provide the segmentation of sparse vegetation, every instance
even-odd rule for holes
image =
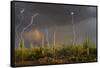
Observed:
[[[30,48],[25,48],[23,42],[23,40],[19,45],[19,47],[15,49],[15,64],[18,65],[32,65],[47,64],[54,64],[71,63],[86,62],[93,62],[97,61],[97,56],[96,45],[93,43],[89,43],[86,41],[79,45],[61,45],[57,46],[59,45],[53,46],[54,45],[49,46],[39,47],[33,46],[35,45],[31,43],[30,46]]]

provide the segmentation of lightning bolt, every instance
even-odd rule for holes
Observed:
[[[75,45],[76,36],[75,27],[73,16],[74,16],[74,12],[71,12],[72,19],[72,23],[73,33],[73,45]]]
[[[38,20],[39,14],[36,19],[37,19],[37,22],[32,24],[34,25],[33,26],[35,26],[37,23],[38,25]],[[34,30],[32,29],[26,29],[31,32],[32,31]]]
[[[18,24],[18,26],[17,25],[15,31],[17,39],[20,41],[22,40],[20,38],[17,32],[18,32],[18,28],[20,27],[21,24],[22,24],[22,21],[20,21],[20,24]],[[18,14],[18,17],[19,17],[19,15],[21,15],[21,18],[23,18],[23,15],[22,14],[24,13],[24,9],[23,9],[20,11],[20,14]],[[21,20],[23,20],[21,19]]]
[[[28,25],[24,28],[23,29],[21,33],[21,38],[22,40],[22,36],[26,29],[30,27],[32,25],[33,21],[33,19],[39,14],[37,13],[32,16],[30,24]]]
[[[45,29],[46,37],[47,44],[49,47],[49,34],[48,29]]]

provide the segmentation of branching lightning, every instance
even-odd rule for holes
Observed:
[[[21,33],[21,38],[22,40],[22,36],[25,30],[31,26],[33,22],[33,19],[39,14],[37,13],[32,16],[30,24],[29,24],[25,27],[23,29]]]
[[[18,29],[22,23],[22,21],[21,21],[20,22],[16,28],[15,30],[16,36],[19,41],[21,41],[20,37],[19,36],[17,30],[18,32]],[[23,8],[20,12],[20,14],[18,14],[18,16],[21,15],[21,19],[22,20],[23,15],[22,14],[24,13],[24,9]]]

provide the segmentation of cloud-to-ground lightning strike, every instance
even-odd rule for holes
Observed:
[[[49,45],[49,33],[47,27],[45,30],[46,34],[46,39],[48,47]]]
[[[32,16],[30,24],[28,25],[24,28],[23,29],[21,33],[21,39],[22,41],[22,36],[24,32],[28,27],[32,25],[33,21],[33,19],[39,14],[37,13]]]
[[[20,22],[16,28],[15,30],[16,36],[19,41],[21,41],[21,40],[17,32],[18,30],[18,29],[22,23],[22,21],[21,21]],[[22,20],[23,15],[24,11],[24,10],[23,8],[20,12],[20,14],[18,14],[18,16],[21,15],[21,19]]]
[[[53,33],[53,44],[55,47],[56,43],[56,32],[57,28],[55,24],[55,31]]]
[[[36,18],[37,20],[36,24],[35,22],[33,23],[32,23],[34,27],[37,23],[38,25],[38,18],[39,14]],[[34,30],[32,29],[29,30],[30,32]]]
[[[72,18],[72,23],[71,21],[72,27],[73,35],[72,44],[74,45],[76,41],[76,34],[75,29],[74,18],[73,20],[74,16],[74,12],[70,12],[70,14]],[[66,13],[66,10],[65,11]]]
[[[74,19],[73,18],[74,12],[71,12],[72,19],[72,23],[73,31],[73,45],[75,45],[75,39],[76,41],[75,37],[76,39],[75,35],[76,36],[75,30]]]

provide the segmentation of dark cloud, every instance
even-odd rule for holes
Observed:
[[[66,44],[70,42],[73,38],[72,20],[71,12],[75,12],[74,13],[73,17],[76,34],[77,40],[76,38],[76,42],[83,42],[84,38],[85,38],[86,34],[88,34],[90,39],[95,42],[97,41],[96,38],[96,22],[97,24],[96,19],[97,19],[96,17],[97,7],[93,6],[87,6],[71,5],[60,5],[39,3],[28,3],[16,2],[15,5],[15,27],[17,30],[18,35],[21,36],[21,33],[26,26],[27,28],[27,25],[29,25],[32,19],[32,16],[36,14],[37,13],[39,14],[33,19],[33,23],[29,28],[25,30],[24,35],[26,31],[27,32],[32,31],[34,32],[35,28],[36,29],[41,32],[46,36],[46,34],[45,30],[47,29],[49,34],[49,42],[51,42],[52,44],[53,38],[52,40],[53,34],[54,30],[55,31],[57,35],[56,36],[56,40],[58,43],[62,43]],[[32,34],[32,39],[29,35],[29,38],[31,38],[31,41],[25,37],[24,36],[25,40],[24,38],[25,41],[25,45],[28,47],[32,41],[33,43],[34,41],[33,42],[34,38]],[[16,45],[18,44],[18,39],[16,38],[17,42],[16,40],[17,44]]]
[[[15,7],[16,7],[15,11],[16,9],[16,16],[19,15],[21,15],[20,12],[23,8],[25,10],[23,14],[24,19],[23,20],[24,23],[23,24],[22,23],[23,27],[29,23],[31,19],[31,16],[36,13],[39,13],[38,18],[38,23],[36,25],[36,26],[43,27],[44,27],[44,25],[49,27],[50,26],[57,25],[61,25],[70,24],[71,22],[71,14],[69,13],[74,12],[74,17],[75,23],[78,23],[80,21],[90,17],[96,17],[96,7],[85,6],[81,6],[73,5],[75,6],[71,5],[62,5],[48,4],[44,4],[40,3],[42,4],[38,3],[40,4],[36,3],[22,3],[18,2],[18,4],[17,2]],[[18,24],[21,19],[20,17],[20,19],[16,18],[16,21]],[[35,18],[34,22],[36,23],[37,22]]]

